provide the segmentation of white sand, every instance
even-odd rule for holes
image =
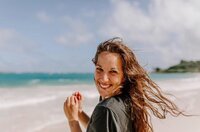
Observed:
[[[65,100],[66,96],[70,95],[74,91],[80,90],[85,96],[84,108],[90,115],[98,100],[98,94],[96,91],[95,86],[91,85],[74,85],[76,86],[56,87],[57,86],[47,87],[28,88],[12,89],[0,89],[0,131],[3,132],[58,132],[70,132],[69,127],[67,121],[63,112],[63,103]],[[170,92],[177,97],[174,101],[183,109],[190,114],[200,114],[200,85],[196,88],[193,87],[191,90],[185,88],[185,90],[175,90],[176,86],[183,87],[188,84],[183,85],[179,82],[173,81],[167,82],[161,82],[158,84],[167,89],[164,90]],[[153,123],[155,132],[200,132],[200,116],[186,117],[182,116],[175,118],[168,116],[168,118],[163,120],[153,118]]]
[[[94,106],[98,101],[98,93],[93,85],[74,85],[72,86],[57,86],[47,87],[45,86],[33,88],[15,88],[11,89],[5,88],[0,88],[0,132],[57,132],[55,131],[64,132],[68,132],[69,128],[63,110],[63,103],[67,97],[73,92],[78,90],[82,92],[85,96],[85,106],[86,104],[85,110],[91,113]]]
[[[181,106],[182,109],[186,111],[187,114],[199,115],[199,116],[191,116],[187,117],[183,116],[175,117],[169,116],[165,119],[162,120],[153,118],[153,123],[155,131],[156,132],[200,132],[200,97],[200,90],[195,90],[191,91],[177,92],[176,95],[178,98],[176,101],[179,106]],[[187,95],[188,93],[188,97]]]

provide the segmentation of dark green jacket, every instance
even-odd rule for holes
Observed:
[[[130,106],[127,102],[127,100],[130,100],[129,96],[125,96],[121,94],[104,100],[100,102],[99,103],[95,108],[91,117],[87,130],[87,132],[134,132],[133,128],[132,127],[133,122],[131,120],[131,116],[130,118],[131,113],[130,110]]]

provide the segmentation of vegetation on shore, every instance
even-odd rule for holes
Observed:
[[[171,66],[170,67],[166,69],[162,69],[158,67],[154,69],[155,72],[160,73],[177,73],[192,72],[200,72],[200,61],[189,61],[181,60],[179,64]]]

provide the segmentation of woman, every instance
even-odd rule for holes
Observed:
[[[150,79],[147,73],[139,64],[133,52],[125,45],[121,39],[117,38],[113,38],[102,43],[98,46],[96,54],[93,60],[96,68],[95,69],[94,80],[97,88],[100,95],[100,101],[95,108],[92,115],[90,120],[85,111],[84,113],[81,107],[82,97],[81,93],[77,92],[72,95],[73,96],[68,97],[64,105],[64,110],[69,122],[70,128],[72,132],[82,132],[79,123],[82,123],[85,128],[87,128],[87,132],[153,132],[152,125],[150,119],[150,113],[152,113],[157,117],[161,119],[165,118],[166,114],[169,113],[174,116],[177,116],[183,113],[177,108],[177,106],[163,95],[158,85]]]

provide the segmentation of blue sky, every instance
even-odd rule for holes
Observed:
[[[193,60],[200,60],[200,2],[197,0],[191,0],[187,1],[183,0],[84,0],[36,0],[32,1],[26,0],[0,0],[0,72],[84,72],[93,72],[94,67],[91,61],[95,53],[98,43],[112,37],[118,36],[123,38],[127,45],[133,49],[140,63],[148,70],[158,67],[166,68],[171,65],[179,63],[180,59]]]

